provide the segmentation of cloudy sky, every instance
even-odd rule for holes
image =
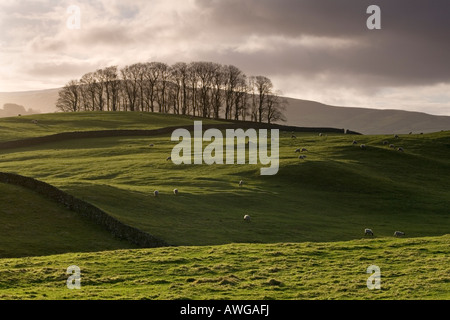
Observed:
[[[421,111],[434,114],[450,115],[450,0],[444,0],[174,0],[102,0],[98,1],[78,0],[59,1],[45,0],[24,1],[1,0],[0,8],[0,92],[35,90],[60,87],[70,80],[80,78],[84,73],[112,65],[122,66],[137,62],[158,61],[170,64],[180,61],[210,61],[237,66],[248,75],[264,75],[271,78],[276,88],[282,91],[285,96],[313,100],[333,105]],[[369,30],[366,25],[368,6],[374,4],[381,8],[381,30]],[[67,21],[73,21],[73,11],[67,11],[72,5],[80,8],[80,29],[67,27]]]

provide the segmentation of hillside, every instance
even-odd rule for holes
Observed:
[[[176,165],[166,160],[175,145],[168,132],[145,135],[74,138],[38,143],[25,147],[0,148],[0,171],[24,175],[50,184],[99,208],[119,221],[164,240],[172,246],[152,249],[137,249],[112,237],[107,231],[60,205],[29,190],[0,183],[0,299],[238,299],[251,300],[270,299],[450,299],[448,266],[450,223],[450,192],[447,186],[450,175],[450,131],[427,134],[362,136],[339,133],[297,132],[294,139],[290,131],[280,131],[280,169],[275,176],[260,176],[260,165]],[[5,142],[22,138],[39,137],[73,131],[151,129],[190,125],[194,119],[173,115],[126,113],[78,113],[74,114],[46,114],[29,117],[13,117],[0,120],[0,141]],[[81,268],[82,290],[66,289],[67,267],[75,264]],[[381,290],[368,290],[366,270],[371,264],[381,267]],[[300,160],[295,149],[306,147],[306,159]],[[404,148],[404,153],[384,145],[383,140]],[[397,230],[406,232],[405,238],[395,238],[392,233]],[[375,232],[373,237],[363,236],[367,226]],[[250,224],[242,220],[245,213],[252,217]],[[180,191],[177,195],[172,194],[175,187]],[[154,189],[159,191],[158,198],[153,195]],[[368,147],[364,150],[358,146],[363,143]],[[240,188],[238,183],[242,178],[244,185]],[[218,127],[222,122],[210,122]]]
[[[27,189],[9,184],[0,183],[0,258],[13,257],[39,256],[70,252],[91,252],[105,250],[132,248],[137,247],[125,241],[119,241],[101,227],[94,224],[62,206]]]
[[[331,106],[316,102],[289,98],[289,103],[286,111],[287,125],[318,127],[317,126],[341,128],[348,129],[365,134],[408,134],[410,131],[416,134],[421,132],[425,133],[438,132],[442,130],[450,130],[450,116],[439,116],[418,112],[414,112],[398,110],[381,110],[365,108],[345,107],[341,107]]]
[[[106,251],[99,253],[78,253],[18,259],[0,259],[0,299],[43,300],[114,300],[118,299],[133,300],[173,300],[177,299],[210,300],[324,300],[332,299],[349,300],[448,300],[450,296],[450,278],[448,270],[450,240],[448,236],[407,239],[367,239],[345,242],[323,243],[232,244],[219,246],[184,247]],[[66,285],[66,268],[75,263],[81,269],[81,290],[67,290]],[[368,290],[366,269],[372,265],[379,266],[381,275],[381,290]],[[178,309],[167,308],[167,315],[175,316],[180,313]]]
[[[166,160],[176,143],[170,140],[170,134],[140,137],[117,137],[63,140],[24,148],[0,150],[0,171],[15,173],[42,180],[98,207],[123,222],[147,232],[174,245],[209,245],[239,242],[265,243],[315,241],[335,241],[359,239],[365,227],[373,227],[376,237],[391,237],[395,230],[405,231],[409,237],[432,236],[450,233],[448,210],[450,196],[445,177],[450,176],[449,144],[450,132],[421,135],[402,135],[398,140],[390,136],[352,136],[341,134],[331,134],[319,137],[317,133],[297,133],[297,139],[292,139],[290,132],[282,132],[280,143],[280,169],[276,176],[260,176],[259,165],[176,165]],[[115,117],[116,123],[131,121],[135,115],[122,113],[105,116]],[[85,120],[85,114],[70,115],[74,126],[81,127]],[[299,160],[295,149],[301,147],[308,148],[307,160]],[[406,150],[402,153],[383,145],[385,139]],[[184,122],[184,118],[167,115],[167,123]],[[366,151],[351,143],[354,138],[367,145]],[[146,119],[150,124],[162,115],[148,114]],[[252,224],[243,223],[242,218],[246,214],[253,216]],[[160,190],[159,198],[153,197],[153,190]],[[180,191],[178,197],[172,194],[174,187]],[[240,189],[238,183],[242,179],[246,182]],[[40,121],[45,124],[45,116]]]

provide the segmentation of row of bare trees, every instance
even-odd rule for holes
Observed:
[[[65,112],[90,111],[132,111],[170,113],[219,119],[246,120],[269,123],[285,119],[283,113],[287,103],[273,87],[271,80],[264,76],[247,76],[239,69],[232,65],[223,65],[211,62],[176,63],[172,66],[159,62],[133,64],[120,69],[116,66],[112,66],[82,75],[81,80],[71,80],[60,90],[57,105],[58,109]]]

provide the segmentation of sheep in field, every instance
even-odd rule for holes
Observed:
[[[302,150],[299,148],[295,150],[295,153],[298,153]]]
[[[373,236],[374,235],[372,230],[371,229],[367,229],[367,227],[364,232],[365,235],[369,235]]]
[[[306,155],[300,155],[298,158],[302,160],[306,159]]]
[[[404,149],[401,147],[399,147],[398,150],[400,152],[404,152]]]
[[[159,193],[159,191],[157,190],[154,191],[154,196],[157,197],[158,197]]]
[[[365,150],[367,148],[365,144],[361,144],[360,147],[361,149]]]
[[[390,143],[387,141],[383,141],[383,145],[388,145]]]
[[[391,144],[390,143],[389,148],[395,148],[395,145]]]
[[[240,186],[241,188],[244,183],[243,180],[240,180],[239,184],[239,188]]]
[[[399,236],[403,236],[406,234],[403,232],[399,231],[395,231],[394,234],[394,236],[399,237]]]
[[[171,156],[170,156],[166,158],[166,162],[167,161],[171,160]]]
[[[355,140],[351,143],[354,145],[358,144],[358,141]]]
[[[178,189],[174,189],[173,191],[174,195],[178,195]]]
[[[251,221],[251,217],[248,215],[244,215],[244,221],[249,222]]]
[[[302,147],[301,152],[307,152],[309,151],[305,148],[303,148]]]

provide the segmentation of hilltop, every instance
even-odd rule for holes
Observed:
[[[291,98],[287,98],[288,104],[285,113],[287,122],[281,124],[303,127],[328,127],[348,129],[365,134],[406,134],[410,132],[417,133],[428,133],[437,132],[443,130],[450,130],[450,116],[440,116],[417,112],[398,110],[384,110],[356,107],[358,106],[334,106],[328,105],[318,102]],[[14,103],[37,110],[43,113],[57,112],[55,105],[58,98],[58,88],[53,89],[22,92],[0,92],[0,108],[6,103]]]

